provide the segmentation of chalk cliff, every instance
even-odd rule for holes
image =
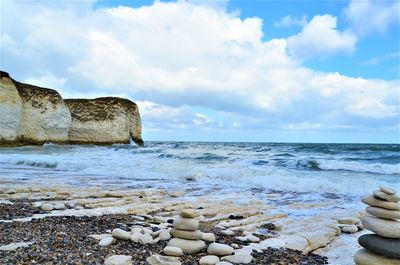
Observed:
[[[6,72],[0,71],[0,145],[42,144],[46,142],[80,144],[100,144],[129,143],[130,139],[139,145],[144,145],[141,136],[141,120],[137,104],[127,99],[112,97],[108,97],[93,99],[72,99],[64,100],[57,91],[18,82],[12,79]]]
[[[17,89],[13,81],[8,74],[8,73],[0,71],[0,139],[2,143],[10,142],[11,141],[15,141],[17,137],[21,122],[22,110],[22,101]]]
[[[120,143],[128,143],[130,139],[139,145],[143,145],[143,141],[141,137],[141,121],[137,105],[133,102],[127,99],[112,97],[105,97],[93,99],[64,99],[70,110],[72,118],[72,124],[69,133],[69,141],[75,143],[97,143],[101,144]]]

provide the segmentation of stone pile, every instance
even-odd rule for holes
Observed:
[[[172,256],[180,256],[184,254],[193,254],[198,253],[207,246],[203,240],[202,241],[203,234],[199,229],[199,220],[196,218],[199,217],[199,213],[193,210],[188,209],[180,211],[180,215],[175,217],[173,224],[173,228],[170,232],[173,237],[168,243],[167,247],[164,250],[164,254]]]
[[[338,219],[338,223],[337,227],[344,233],[355,233],[362,230],[363,228],[360,219],[352,217],[345,217]]]
[[[400,264],[400,202],[399,204],[400,197],[396,196],[396,191],[387,187],[381,187],[380,190],[374,191],[373,195],[363,198],[362,202],[368,205],[366,211],[368,215],[361,218],[364,228],[374,233],[375,234],[365,234],[358,238],[358,242],[364,248],[359,250],[355,253],[354,260],[357,265],[376,265],[374,264],[391,265]]]

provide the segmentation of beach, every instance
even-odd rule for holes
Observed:
[[[4,148],[0,157],[2,177],[0,184],[0,264],[103,264],[106,258],[113,255],[132,255],[133,264],[147,264],[146,259],[157,254],[162,254],[168,239],[146,244],[118,239],[105,248],[99,245],[100,238],[110,236],[116,227],[128,232],[137,227],[151,229],[154,241],[158,230],[171,229],[174,219],[185,209],[192,209],[199,213],[200,231],[214,234],[216,242],[232,246],[252,256],[251,264],[354,264],[353,255],[360,248],[356,238],[367,232],[360,227],[351,233],[342,233],[339,222],[341,218],[359,218],[365,215],[365,207],[359,200],[381,185],[392,185],[398,183],[398,145],[335,145],[224,143],[195,143],[153,142],[143,148],[127,145],[115,145],[106,147],[49,145],[34,147]],[[206,246],[200,253],[183,255],[180,259],[183,264],[197,264],[200,258],[208,254],[205,248],[213,243],[206,240]]]

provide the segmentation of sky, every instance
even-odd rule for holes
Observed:
[[[359,1],[245,0],[207,1],[203,0],[153,1],[148,0],[20,1],[1,0],[0,5],[1,24],[0,33],[0,68],[10,74],[16,80],[58,90],[64,98],[93,98],[103,96],[116,96],[129,98],[138,104],[142,119],[144,140],[271,142],[400,143],[400,98],[399,1]]]

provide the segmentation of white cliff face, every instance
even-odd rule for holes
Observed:
[[[71,117],[68,108],[57,91],[49,89],[41,88],[17,82],[15,82],[17,89],[22,100],[22,110],[21,123],[18,134],[19,138],[25,141],[34,143],[37,142],[64,142],[68,141],[68,130],[71,124]]]
[[[71,111],[72,123],[69,133],[69,141],[73,143],[96,143],[100,144],[121,143],[128,143],[132,138],[138,145],[144,145],[141,136],[141,122],[138,110],[136,104],[126,99],[110,97],[106,98],[88,99],[66,99],[65,101]]]
[[[132,101],[121,98],[109,97],[94,99],[79,99],[63,100],[57,91],[26,84],[15,81],[6,73],[0,70],[0,145],[42,144],[46,142],[63,143],[78,143],[101,144],[128,143],[132,139],[139,145],[144,145],[141,136],[141,121],[137,105]]]
[[[22,111],[22,101],[16,88],[14,83],[6,73],[0,71],[0,141],[6,141],[4,142],[13,141],[18,137],[18,131],[20,127]]]

